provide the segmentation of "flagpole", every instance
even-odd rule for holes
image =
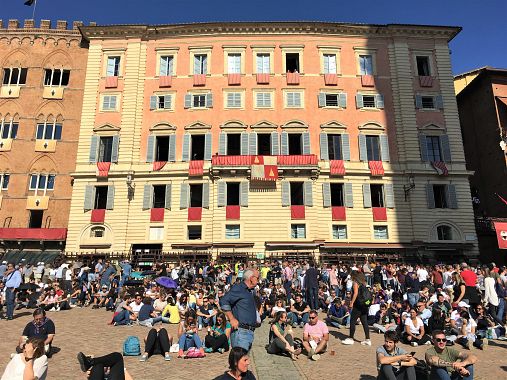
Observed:
[[[37,4],[37,0],[34,1],[34,6],[32,15],[32,19],[34,20],[35,23],[35,13]]]

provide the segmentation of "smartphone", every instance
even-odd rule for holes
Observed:
[[[414,352],[410,352],[410,354],[413,358],[416,354],[415,350]]]

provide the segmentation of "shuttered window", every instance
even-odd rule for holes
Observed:
[[[430,161],[436,162],[437,161],[442,161],[442,158],[440,144],[440,140],[439,136],[426,136],[426,140],[428,159]]]
[[[160,70],[159,75],[162,76],[169,76],[173,75],[173,65],[174,57],[171,55],[167,56],[161,56],[160,59]]]
[[[388,239],[388,227],[386,226],[373,226],[374,234],[374,239],[380,239],[378,240],[384,239]]]
[[[121,58],[118,56],[111,56],[107,58],[107,63],[106,76],[110,77],[115,76],[115,77],[119,76],[120,64]]]
[[[242,97],[243,93],[241,92],[227,92],[226,103],[226,108],[241,108],[242,106]]]
[[[258,53],[256,56],[256,61],[257,73],[270,73],[270,54],[268,53]]]
[[[336,74],[337,72],[337,59],[336,54],[324,54],[323,57],[324,73],[327,74]]]
[[[102,110],[105,111],[116,111],[117,107],[117,95],[104,95],[102,99]]]
[[[228,73],[231,74],[240,74],[241,72],[241,54],[239,53],[229,53],[227,58],[228,68]]]
[[[302,107],[302,93],[300,92],[286,92],[286,107],[289,108],[298,108]]]
[[[373,59],[372,55],[359,55],[359,61],[360,75],[373,75]]]
[[[345,225],[333,225],[332,227],[332,231],[333,239],[347,239],[347,226]]]
[[[225,238],[228,239],[240,239],[240,225],[226,225],[225,228]]]
[[[367,135],[366,138],[367,160],[368,161],[380,161],[381,159],[380,146],[379,136],[375,135]]]
[[[305,239],[306,237],[306,225],[304,224],[291,224],[291,238],[296,239]]]
[[[197,54],[195,55],[194,56],[194,73],[192,74],[207,74],[207,55],[205,54]]]
[[[256,108],[271,108],[272,106],[272,93],[270,92],[256,92],[255,95]]]

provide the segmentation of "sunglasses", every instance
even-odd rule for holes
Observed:
[[[314,317],[310,316],[310,319],[313,320],[318,318],[318,316],[312,316]]]
[[[447,342],[447,339],[445,338],[435,338],[435,341],[438,343],[443,343]]]

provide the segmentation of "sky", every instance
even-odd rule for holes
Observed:
[[[218,21],[316,21],[384,24],[392,23],[460,26],[464,29],[450,44],[453,73],[458,74],[484,66],[507,68],[507,0],[418,0],[366,0],[346,2],[334,0],[260,0],[249,1],[241,0],[232,1],[227,0],[97,0],[37,0],[35,19],[51,19],[56,26],[56,19],[67,20],[70,24],[76,20],[85,22],[96,21],[99,25],[116,24],[161,24]],[[25,0],[0,0],[0,19],[6,20],[11,19],[32,19],[33,7],[24,6]]]

